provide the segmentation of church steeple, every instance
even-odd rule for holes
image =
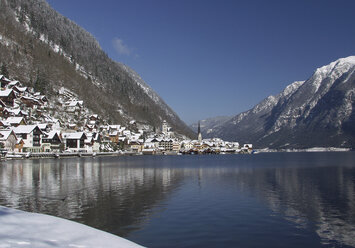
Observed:
[[[202,136],[200,126],[200,121],[198,121],[198,141],[201,142],[202,140]]]

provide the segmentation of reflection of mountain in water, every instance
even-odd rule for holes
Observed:
[[[218,240],[231,240],[236,231],[241,232],[234,244],[240,244],[244,237],[247,247],[254,227],[261,236],[260,240],[276,240],[273,244],[277,244],[280,237],[289,237],[287,232],[275,235],[270,238],[264,235],[272,235],[275,229],[269,230],[264,229],[279,224],[286,227],[282,222],[263,222],[263,218],[268,218],[271,211],[262,211],[266,207],[272,210],[277,218],[283,217],[290,226],[300,228],[300,232],[293,232],[294,236],[304,233],[318,234],[324,247],[336,247],[355,246],[355,168],[354,163],[355,153],[326,153],[322,154],[292,153],[271,154],[218,156],[147,156],[111,158],[28,161],[8,162],[0,167],[0,204],[29,211],[47,213],[81,222],[125,237],[136,234],[137,240],[147,240],[146,236],[152,237],[147,244],[154,239],[162,240],[161,228],[169,229],[165,234],[167,243],[172,240],[180,240],[186,237],[194,238],[198,241],[209,243]],[[312,237],[303,244],[318,244],[319,240],[314,241]],[[210,231],[211,222],[221,229]],[[154,214],[167,209],[161,214]],[[196,235],[189,235],[196,231]]]
[[[245,168],[230,168],[212,169],[205,171],[203,176],[206,180],[213,177],[221,183],[230,186],[232,181],[237,189],[246,193],[251,193],[266,202],[273,211],[280,214],[290,221],[294,222],[300,228],[310,228],[316,231],[322,240],[322,244],[330,244],[333,242],[338,242],[344,245],[355,246],[355,168],[351,167],[312,167],[294,168],[290,167],[274,168]]]
[[[127,167],[124,163],[114,164],[101,163],[102,158],[94,160],[90,159],[64,160],[20,161],[10,162],[0,168],[0,205],[8,206],[27,211],[44,213],[73,220],[122,236],[126,236],[128,232],[139,228],[149,217],[154,206],[162,207],[161,203],[179,183],[181,176],[178,171],[168,169],[146,168],[137,168]]]

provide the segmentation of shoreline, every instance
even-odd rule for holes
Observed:
[[[295,149],[297,148],[289,149],[272,149],[266,148],[260,149],[256,149],[254,150],[258,153],[262,153],[281,152],[346,152],[353,151],[353,148],[348,148],[330,147],[311,147],[313,148],[309,148]]]
[[[95,153],[97,152],[91,153],[76,152],[68,153],[54,153],[56,152],[48,153],[44,153],[46,152],[40,153],[33,153],[29,152],[25,153],[21,152],[22,153],[16,152],[11,152],[1,157],[1,160],[30,159],[52,158],[60,159],[64,158],[85,157],[107,156],[120,156],[125,155],[125,154],[118,152],[101,152]]]
[[[1,161],[13,160],[30,159],[55,158],[56,159],[70,158],[81,157],[89,157],[96,158],[94,157],[115,156],[142,156],[140,155],[149,156],[160,156],[192,155],[210,155],[201,153],[196,154],[180,154],[176,153],[172,154],[168,153],[164,154],[145,154],[134,152],[125,152],[119,151],[117,152],[92,152],[90,153],[86,152],[56,153],[55,152],[49,153],[36,153],[10,152],[4,156],[0,156]],[[271,149],[267,148],[259,149],[254,149],[252,153],[246,153],[249,154],[271,153],[282,152],[288,153],[291,152],[297,153],[295,152],[350,152],[355,149],[349,148],[325,147],[312,147],[314,148],[294,149]],[[218,155],[223,155],[240,154],[242,153],[219,153]]]

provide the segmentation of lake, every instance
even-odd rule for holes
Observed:
[[[0,205],[28,211],[48,214],[76,221],[120,236],[148,247],[321,247],[355,247],[355,152],[315,153],[265,153],[249,155],[134,156],[6,161],[0,164]]]

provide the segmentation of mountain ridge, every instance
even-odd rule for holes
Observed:
[[[355,56],[350,56],[345,58],[341,58],[329,64],[316,69],[311,77],[305,81],[297,81],[289,85],[279,94],[275,96],[270,96],[266,98],[249,110],[232,117],[229,121],[216,125],[214,131],[207,133],[203,133],[204,137],[220,137],[228,140],[232,139],[245,143],[253,143],[258,147],[263,148],[267,147],[272,148],[308,148],[314,146],[327,146],[354,147],[355,131],[353,127],[355,123],[355,104],[354,100],[355,90]]]

